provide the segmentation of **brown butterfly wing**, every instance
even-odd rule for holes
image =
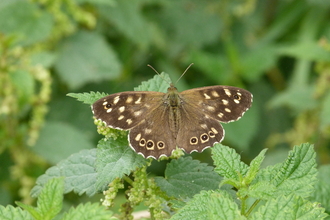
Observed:
[[[129,141],[131,146],[137,153],[142,154],[145,158],[152,157],[158,159],[161,155],[170,156],[172,152],[176,147],[175,135],[170,129],[169,110],[168,106],[161,105],[155,110],[149,113],[147,117],[138,125],[130,130],[129,137]]]
[[[100,119],[107,124],[107,126],[118,129],[128,130],[138,125],[144,118],[148,118],[148,114],[158,108],[159,105],[161,104],[162,98],[165,94],[160,92],[122,92],[106,96],[96,101],[92,106],[92,110],[94,115],[96,119]]]
[[[182,100],[180,111],[181,125],[177,137],[177,145],[188,153],[195,151],[200,152],[209,147],[212,147],[214,144],[222,141],[225,133],[224,130],[219,122],[224,122],[226,123],[238,120],[248,109],[251,105],[252,101],[252,94],[246,90],[234,87],[226,86],[211,86],[209,87],[205,87],[183,91],[179,94]]]
[[[252,94],[247,90],[235,87],[227,86],[210,86],[208,87],[204,87],[193,89],[187,90],[180,93],[180,94],[185,102],[184,107],[188,109],[195,108],[193,109],[198,109],[204,114],[218,121],[226,123],[230,122],[235,121],[242,117],[245,112],[249,109],[252,103]]]

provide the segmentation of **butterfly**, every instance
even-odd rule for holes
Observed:
[[[228,123],[240,119],[243,115],[251,106],[253,95],[247,90],[235,87],[218,85],[191,89],[180,92],[171,83],[166,93],[149,91],[131,91],[112,94],[104,97],[98,100],[91,106],[95,118],[104,122],[108,126],[112,128],[124,130],[129,130],[128,140],[132,149],[146,158],[151,157],[157,159],[161,156],[170,156],[177,147],[183,149],[187,154],[195,151],[200,152],[209,147],[223,140],[225,132],[222,126],[219,122]]]

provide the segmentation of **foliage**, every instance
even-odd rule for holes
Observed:
[[[105,190],[102,199],[104,205],[118,204],[124,193],[128,198],[121,209],[128,217],[138,204],[145,204],[157,218],[163,210],[170,215],[184,213],[202,204],[204,196],[216,203],[228,204],[222,208],[232,208],[226,213],[229,217],[238,215],[256,219],[269,213],[269,218],[287,218],[275,208],[287,208],[289,214],[304,215],[308,219],[323,217],[322,209],[315,205],[320,203],[330,213],[329,190],[330,102],[329,84],[330,72],[330,33],[329,20],[330,2],[321,0],[209,1],[185,0],[176,1],[142,0],[137,1],[123,0],[0,0],[0,205],[0,214],[10,219],[30,219],[28,210],[41,214],[45,211],[39,206],[50,204],[52,199],[44,200],[40,196],[48,181],[55,177],[64,177],[64,193],[73,192],[82,196],[64,197],[64,203],[77,207],[56,218],[70,218],[81,210],[98,211],[100,207],[93,203],[83,204],[88,194],[92,200],[98,200],[99,192]],[[177,79],[191,62],[195,63],[175,85],[180,90],[218,84],[237,86],[248,89],[254,96],[253,107],[237,122],[224,125],[226,132],[224,143],[235,149],[221,147],[221,152],[214,148],[210,157],[211,150],[178,159],[180,152],[170,161],[152,162],[137,155],[127,146],[125,131],[114,131],[96,121],[98,133],[106,136],[101,139],[95,130],[90,109],[66,96],[70,96],[89,104],[106,94],[129,90],[155,74],[146,64],[151,64],[156,70],[169,72],[172,79]],[[162,79],[141,85],[140,89],[165,92],[171,80],[164,74]],[[315,143],[315,152],[307,150],[306,143],[292,150],[292,146],[305,142]],[[24,209],[12,207],[19,199]],[[32,194],[38,197],[38,205],[29,194],[33,187]],[[260,199],[250,213],[248,208]],[[219,182],[223,183],[220,188],[213,184]],[[306,210],[312,210],[309,216],[304,214]],[[178,198],[172,195],[180,195],[186,198]],[[265,213],[269,208],[275,212]],[[316,171],[315,158],[319,165]],[[198,169],[205,171],[202,176]]]

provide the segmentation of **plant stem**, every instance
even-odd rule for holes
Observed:
[[[131,180],[128,176],[124,175],[126,176],[123,176],[123,179],[131,185],[133,185],[133,180]]]
[[[242,203],[241,204],[241,214],[244,215],[245,215],[246,208],[247,206],[246,205],[246,201],[247,197],[246,196],[242,198],[241,199]]]
[[[249,209],[246,214],[246,218],[247,217],[251,214],[252,211],[257,205],[261,200],[259,199],[257,200],[253,203]]]

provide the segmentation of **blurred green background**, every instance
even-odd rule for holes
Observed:
[[[94,148],[101,136],[97,134],[90,108],[65,94],[96,91],[110,93],[132,90],[143,81],[152,78],[156,73],[146,65],[151,64],[157,71],[169,73],[173,81],[177,80],[190,63],[195,63],[176,85],[180,91],[187,89],[212,85],[230,85],[247,89],[255,95],[252,107],[240,121],[224,125],[227,133],[223,143],[236,149],[247,164],[263,149],[269,147],[264,165],[274,164],[283,160],[294,145],[309,142],[315,144],[319,164],[329,164],[330,157],[330,1],[318,0],[216,0],[199,1],[194,0],[0,0],[0,205],[6,205],[18,200],[28,203],[35,201],[28,195],[37,177],[44,173],[46,169],[80,150]],[[203,154],[193,153],[194,157],[206,162],[212,163],[209,158],[210,151],[206,150]],[[150,172],[161,173],[164,166],[160,163],[154,163]],[[66,201],[77,200],[68,195]]]

